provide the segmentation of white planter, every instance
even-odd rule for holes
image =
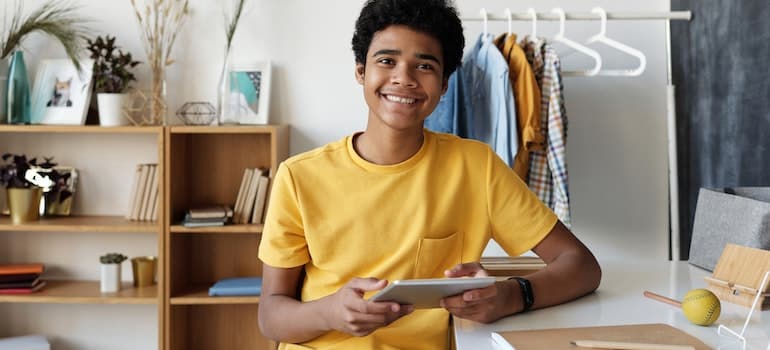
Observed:
[[[102,126],[116,126],[129,125],[130,121],[125,116],[123,110],[123,106],[129,102],[129,94],[101,93],[97,93],[97,100],[100,124]]]
[[[117,292],[120,290],[121,276],[121,264],[101,264],[101,275],[100,292],[105,293]]]

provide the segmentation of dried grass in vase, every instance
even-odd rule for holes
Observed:
[[[189,0],[145,0],[143,4],[138,4],[136,0],[131,0],[141,31],[144,47],[152,74],[150,105],[150,115],[143,122],[150,125],[159,125],[164,123],[166,111],[165,92],[165,67],[175,63],[170,54],[180,29],[189,13]]]

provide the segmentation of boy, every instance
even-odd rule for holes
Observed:
[[[449,344],[449,315],[488,323],[515,313],[565,302],[595,290],[600,282],[600,269],[594,257],[556,218],[486,144],[423,130],[423,120],[434,110],[447,86],[447,78],[460,63],[464,42],[461,23],[454,8],[444,0],[368,0],[361,12],[352,41],[357,63],[354,75],[363,88],[369,110],[366,130],[287,160],[280,166],[276,176],[259,252],[263,264],[263,287],[258,320],[263,334],[282,343],[280,349],[447,349]],[[389,302],[370,302],[365,299],[394,279],[482,276],[486,274],[478,262],[484,248],[492,237],[513,257],[531,249],[549,265],[524,279],[504,281],[442,300],[443,309],[415,310],[410,306]]]

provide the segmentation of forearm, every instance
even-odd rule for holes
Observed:
[[[323,313],[323,299],[309,302],[302,302],[284,295],[271,295],[262,297],[260,301],[259,323],[262,333],[268,338],[276,341],[290,343],[301,343],[314,339],[330,330]]]
[[[525,276],[531,283],[534,294],[534,300],[533,309],[555,305],[569,301],[590,293],[598,287],[601,276],[601,270],[595,259],[590,253],[584,254],[577,252],[565,252],[549,263],[544,269],[529,275]],[[521,291],[516,284],[516,293],[521,297]],[[517,284],[516,281],[508,281],[513,283]]]

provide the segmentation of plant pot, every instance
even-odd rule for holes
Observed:
[[[35,221],[39,219],[40,202],[42,195],[42,189],[38,187],[33,188],[7,188],[7,199],[10,216],[13,224],[21,224],[27,222]]]
[[[133,283],[134,287],[144,287],[154,285],[155,281],[157,266],[157,258],[153,256],[144,256],[140,257],[131,258],[133,277]]]
[[[125,93],[97,93],[97,100],[100,124],[102,126],[118,126],[129,125],[129,121],[124,114],[123,107],[128,103],[130,95]]]
[[[101,264],[100,277],[101,275],[100,284],[100,291],[103,293],[112,293],[120,291],[121,275],[121,264]]]

